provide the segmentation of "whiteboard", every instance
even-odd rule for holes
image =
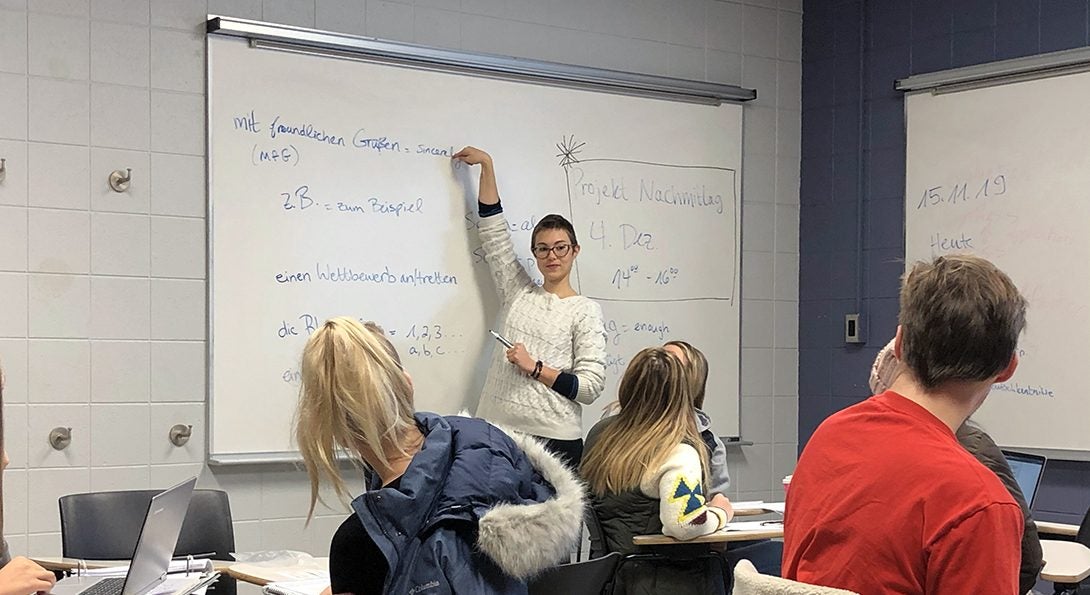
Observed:
[[[241,40],[209,36],[210,460],[222,462],[243,461],[249,456],[292,453],[291,422],[298,394],[300,353],[309,332],[325,318],[344,314],[375,321],[387,329],[414,379],[416,408],[444,413],[475,409],[494,342],[485,331],[494,324],[500,308],[477,238],[477,169],[451,164],[450,155],[468,143],[488,150],[496,161],[501,196],[516,247],[532,277],[541,280],[529,250],[531,228],[544,214],[559,213],[573,220],[582,249],[572,278],[576,290],[602,304],[608,336],[607,385],[598,403],[583,407],[585,431],[612,399],[628,358],[642,348],[680,337],[705,350],[712,367],[706,407],[720,435],[739,435],[739,316],[741,106],[705,106],[253,48]]]
[[[1090,184],[1090,113],[1084,105],[1090,90],[1090,74],[1075,74],[945,94],[920,93],[907,96],[906,245],[907,264],[948,252],[967,251],[989,258],[1009,275],[1029,301],[1027,327],[1020,343],[1020,364],[1012,380],[996,386],[974,418],[1003,446],[1090,450],[1086,421],[1090,416],[1090,403],[1080,371],[1086,368],[1085,334],[1090,325],[1090,203],[1085,196]]]

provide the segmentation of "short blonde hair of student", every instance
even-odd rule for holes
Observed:
[[[686,373],[678,359],[661,347],[643,349],[630,362],[619,384],[618,398],[621,408],[612,423],[605,428],[582,459],[581,472],[592,493],[600,496],[638,488],[645,472],[659,468],[678,444],[685,443],[694,447],[700,456],[703,479],[705,484],[708,466],[707,453],[696,427],[692,394]]]
[[[693,397],[693,401],[696,408],[703,409],[706,393],[706,386],[709,373],[709,366],[705,355],[698,349],[686,341],[678,340],[671,340],[664,344],[664,347],[672,346],[680,350],[684,355],[685,360],[683,364],[683,368],[687,377]]]
[[[412,387],[402,368],[398,354],[379,326],[347,317],[328,319],[310,336],[303,350],[301,366],[302,385],[295,420],[295,438],[310,480],[311,498],[308,520],[313,515],[315,504],[320,500],[319,489],[322,482],[329,482],[343,503],[349,495],[337,464],[337,454],[345,452],[362,460],[364,452],[386,465],[392,456],[408,454],[401,447],[404,434],[415,425]]]

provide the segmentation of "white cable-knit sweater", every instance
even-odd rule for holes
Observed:
[[[542,383],[527,376],[507,360],[502,346],[495,347],[476,415],[494,423],[547,439],[572,440],[583,438],[581,404],[591,404],[601,393],[604,386],[606,336],[601,308],[596,302],[579,295],[562,299],[536,285],[519,262],[513,247],[508,225],[502,213],[480,219],[479,232],[486,261],[492,273],[496,289],[502,301],[501,334],[510,341],[523,343],[531,356],[542,361],[546,366],[578,376],[578,390],[575,401],[569,400]]]

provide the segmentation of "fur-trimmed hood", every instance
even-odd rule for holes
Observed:
[[[514,432],[507,432],[478,418],[417,413],[415,417],[425,441],[395,485],[383,488],[376,474],[369,474],[369,490],[351,503],[365,530],[386,558],[389,570],[385,592],[444,593],[525,593],[527,579],[567,559],[580,539],[585,502],[582,485],[570,470],[533,438]]]
[[[478,547],[509,575],[524,580],[533,576],[567,558],[581,537],[585,503],[585,489],[572,471],[555,455],[547,451],[538,440],[515,431],[504,430],[525,454],[536,471],[555,488],[555,495],[546,501],[533,504],[497,504],[479,519]]]

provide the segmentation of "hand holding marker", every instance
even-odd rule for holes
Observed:
[[[493,337],[507,348],[510,349],[515,345],[508,340],[494,331],[490,329],[489,332]]]

